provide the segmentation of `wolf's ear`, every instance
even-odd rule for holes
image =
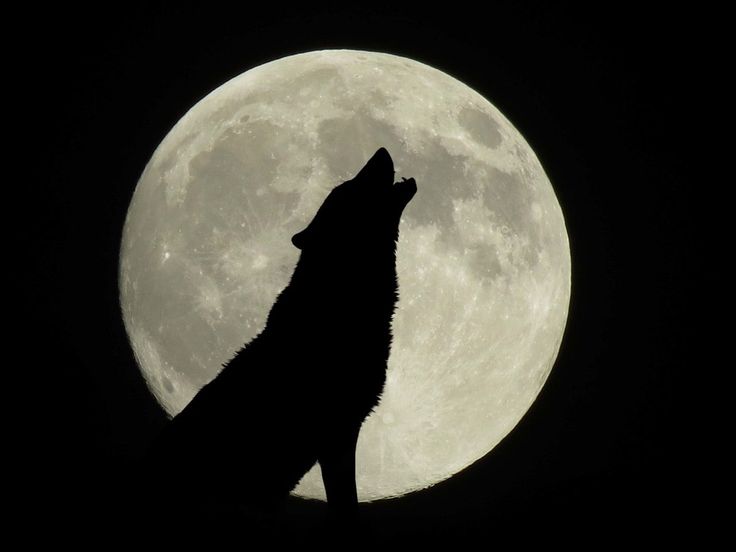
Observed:
[[[293,245],[299,249],[303,250],[308,240],[308,226],[306,229],[293,235],[291,239]]]

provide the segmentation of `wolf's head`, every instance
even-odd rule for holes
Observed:
[[[398,227],[402,212],[417,191],[417,187],[413,178],[394,183],[394,168],[392,159],[385,148],[380,148],[354,178],[339,185],[331,191],[307,228],[292,237],[292,243],[298,248],[305,251],[318,250],[334,254],[340,251],[363,251],[367,248],[382,247],[398,238]]]

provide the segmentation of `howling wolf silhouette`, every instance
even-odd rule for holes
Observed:
[[[202,496],[254,508],[276,503],[286,496],[317,460],[320,464],[330,510],[341,515],[356,512],[355,447],[362,423],[378,402],[383,389],[391,342],[391,322],[398,294],[395,260],[401,213],[418,189],[413,178],[394,183],[394,165],[388,151],[381,147],[353,179],[334,187],[307,228],[293,236],[291,243],[302,251],[289,284],[279,295],[268,316],[266,328],[234,356],[213,381],[203,387],[186,408],[169,423],[151,449],[147,465],[187,491],[187,500]]]

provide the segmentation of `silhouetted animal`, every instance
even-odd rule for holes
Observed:
[[[146,465],[196,497],[207,496],[257,507],[284,498],[316,460],[320,462],[330,510],[347,513],[356,511],[355,447],[362,422],[378,402],[383,389],[391,342],[391,321],[397,299],[396,248],[400,216],[417,189],[414,179],[394,183],[394,167],[389,153],[381,147],[354,179],[334,187],[306,229],[292,237],[292,243],[302,251],[289,284],[279,295],[268,316],[265,330],[238,352],[213,381],[203,387],[187,407],[170,422],[152,449]]]

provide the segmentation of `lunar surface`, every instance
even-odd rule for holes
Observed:
[[[357,451],[357,485],[361,502],[402,495],[448,478],[491,451],[520,420],[539,393],[556,359],[567,317],[571,278],[569,246],[563,216],[553,189],[534,152],[513,125],[483,96],[441,71],[409,59],[381,53],[333,50],[294,55],[251,69],[211,92],[180,119],[155,151],[138,182],[125,222],[120,261],[121,306],[130,342],[150,390],[170,415],[176,415],[240,348],[263,329],[269,309],[288,282],[299,255],[289,238],[306,226],[331,188],[352,177],[379,147],[386,147],[394,159],[397,177],[415,177],[419,189],[401,220],[397,259],[401,295],[393,321],[394,341],[382,402],[362,426]],[[318,464],[293,491],[300,497],[325,499]]]

